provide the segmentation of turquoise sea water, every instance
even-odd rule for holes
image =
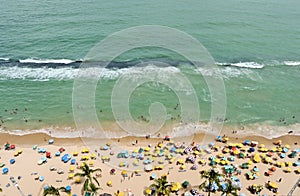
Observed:
[[[300,2],[296,0],[279,1],[261,0],[238,1],[234,0],[222,1],[218,0],[210,1],[143,1],[129,0],[114,2],[89,0],[84,2],[55,0],[47,1],[21,0],[23,1],[1,1],[0,27],[0,106],[1,126],[3,130],[28,129],[41,129],[47,127],[74,127],[72,108],[72,97],[73,83],[80,63],[73,62],[82,60],[92,47],[107,36],[117,31],[139,25],[163,25],[183,31],[198,39],[208,50],[218,64],[224,79],[227,99],[226,123],[233,124],[263,123],[279,125],[287,125],[299,123],[300,115],[300,14],[299,10]],[[111,105],[110,95],[118,76],[129,72],[144,71],[135,67],[133,62],[128,68],[127,63],[133,60],[163,59],[176,67],[166,69],[183,71],[196,90],[201,110],[201,121],[209,121],[211,104],[209,91],[202,77],[187,62],[178,62],[177,56],[154,48],[145,50],[136,49],[125,54],[118,59],[121,63],[115,68],[105,70],[96,92],[96,110],[100,121],[114,121]],[[163,84],[150,83],[140,86],[132,95],[130,101],[130,110],[134,119],[140,119],[141,114],[148,120],[148,109],[151,103],[160,102],[164,104],[172,122],[179,121],[180,110],[175,109],[178,99],[172,90]]]

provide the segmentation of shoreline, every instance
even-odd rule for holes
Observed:
[[[132,133],[123,131],[117,123],[110,123],[106,122],[104,127],[100,129],[96,129],[91,127],[83,127],[80,131],[73,127],[64,127],[52,126],[39,129],[29,130],[30,129],[22,130],[6,130],[0,129],[0,134],[9,134],[11,135],[22,136],[40,134],[44,134],[54,138],[81,138],[79,137],[87,138],[110,139],[115,139],[129,137],[143,137],[149,135],[153,138],[158,138],[157,134],[165,135],[169,135],[173,138],[187,137],[191,137],[196,134],[220,135],[224,134],[233,137],[237,137],[256,136],[263,137],[269,139],[277,138],[282,136],[289,135],[293,135],[300,136],[300,123],[296,123],[291,125],[282,126],[267,124],[257,124],[259,123],[244,125],[237,125],[225,124],[221,127],[221,131],[212,131],[211,125],[208,123],[192,123],[183,125],[179,123],[165,124],[160,130],[153,133]]]

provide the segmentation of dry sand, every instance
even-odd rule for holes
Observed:
[[[73,194],[81,195],[81,190],[82,184],[75,184],[74,180],[68,180],[70,162],[64,164],[61,160],[61,157],[55,157],[55,153],[62,146],[67,150],[63,153],[73,154],[76,149],[80,154],[75,158],[80,165],[81,149],[86,146],[90,149],[90,153],[97,149],[96,155],[106,155],[111,151],[118,152],[123,149],[132,150],[141,147],[145,147],[151,144],[153,149],[156,144],[163,139],[150,139],[129,137],[118,140],[110,140],[112,149],[105,151],[99,150],[100,146],[104,145],[108,141],[92,139],[82,141],[81,138],[67,139],[53,138],[55,143],[49,146],[48,141],[51,137],[44,134],[37,134],[20,136],[5,134],[0,134],[0,143],[10,142],[12,144],[16,144],[16,150],[4,150],[2,145],[0,152],[0,163],[5,163],[9,170],[8,174],[0,174],[0,187],[4,190],[0,195],[14,196],[21,195],[9,180],[11,176],[16,178],[21,175],[21,179],[17,181],[21,189],[25,195],[32,194],[33,196],[42,194],[43,185],[52,185],[56,187],[71,185]],[[175,164],[176,160],[173,164],[166,164],[163,170],[159,171],[154,171],[147,173],[142,171],[140,176],[135,176],[131,177],[132,172],[137,168],[131,164],[130,159],[122,159],[112,158],[109,163],[103,163],[98,156],[93,167],[102,169],[102,177],[99,178],[100,184],[103,189],[99,193],[107,192],[112,194],[118,190],[124,191],[130,189],[137,196],[143,195],[143,190],[153,182],[149,179],[151,174],[155,173],[158,177],[164,174],[168,174],[168,180],[172,182],[182,182],[187,179],[193,186],[198,186],[203,181],[200,177],[200,171],[204,169],[210,169],[209,165],[202,166],[197,170],[190,170],[191,165],[187,164],[187,172],[179,172],[179,166]],[[264,184],[268,181],[275,181],[282,177],[282,181],[278,183],[279,187],[279,195],[286,195],[298,179],[299,175],[295,174],[294,170],[300,167],[291,167],[293,171],[291,173],[285,173],[283,168],[278,168],[274,175],[270,177],[262,175],[271,165],[259,163],[255,164],[259,169],[261,174],[256,181],[246,180],[245,173],[250,170],[242,170],[242,175],[236,176],[241,180],[243,187],[240,193],[251,194],[246,188],[251,184]],[[287,144],[291,145],[291,149],[295,148],[299,148],[300,140],[299,136],[288,135],[279,138],[270,140],[260,137],[254,136],[243,138],[231,138],[229,142],[241,142],[247,139],[254,140],[266,144],[267,147],[274,146],[272,143],[278,139],[282,140],[282,144]],[[38,166],[37,161],[44,156],[31,148],[36,144],[39,148],[43,147],[52,153],[52,158],[47,160],[47,163]],[[125,160],[129,163],[129,167],[122,168],[118,167],[118,163]],[[196,135],[193,139],[194,142],[201,143],[204,135]],[[64,171],[64,174],[58,174],[57,172],[48,170],[52,166]],[[129,177],[124,179],[120,174],[123,169],[128,170]],[[250,160],[249,159],[238,159],[233,163],[239,165]],[[299,157],[299,153],[295,159],[287,158],[279,160],[295,162]],[[24,152],[15,158],[14,153],[20,149]],[[41,175],[45,177],[44,181],[35,180],[35,178]],[[202,157],[208,164],[208,158],[212,154],[207,154]],[[111,168],[116,168],[116,174],[111,176],[110,172]],[[112,187],[108,187],[106,183],[110,179],[113,183]],[[262,193],[272,195],[270,191],[265,188]],[[293,195],[300,195],[300,188],[297,188]],[[9,160],[13,158],[16,160],[15,164],[10,164]],[[227,144],[217,142],[216,145],[223,146]],[[213,152],[214,155],[222,153],[220,152]],[[133,146],[136,140],[138,140],[138,144]],[[75,173],[81,171],[76,168]],[[11,187],[5,187],[9,183]],[[183,159],[187,155],[182,155]],[[88,145],[86,141],[90,141]],[[198,156],[197,160],[201,159]],[[144,168],[141,165],[140,169]]]

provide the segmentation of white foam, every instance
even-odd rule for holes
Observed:
[[[48,68],[42,67],[38,68],[20,67],[15,66],[13,67],[0,67],[0,78],[3,79],[30,79],[44,81],[48,79],[56,79],[60,80],[65,79],[71,79],[75,77],[77,73],[77,69],[75,69],[68,67],[58,68],[56,69],[52,68]]]
[[[299,66],[300,65],[300,61],[285,61],[283,62],[285,65],[292,66]]]
[[[264,66],[265,65],[254,62],[238,62],[240,63],[235,63],[229,64],[232,66],[244,68],[249,68],[260,69],[264,67]]]
[[[28,59],[19,60],[19,62],[24,63],[38,63],[36,64],[45,63],[52,63],[65,64],[69,64],[75,61],[68,59],[40,59],[30,58]]]
[[[7,61],[11,60],[9,58],[5,58],[1,57],[0,60]]]
[[[38,67],[34,68],[30,67],[17,67],[19,66],[10,67],[2,66],[0,69],[0,80],[11,79],[29,79],[41,81],[46,81],[50,79],[55,79],[59,80],[72,79],[76,78],[81,70],[76,68],[66,67],[55,68],[47,67]],[[173,73],[180,72],[179,68],[173,67],[166,67],[162,68],[153,66],[149,66],[145,67],[133,67],[121,69],[117,69],[97,68],[94,67],[85,69],[84,75],[90,77],[95,77],[105,79],[116,79],[122,75],[127,76],[134,76],[137,80],[139,76],[143,77],[149,73],[155,73],[162,77],[168,77],[168,73]]]

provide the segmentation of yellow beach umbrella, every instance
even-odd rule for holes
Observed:
[[[270,150],[273,152],[277,152],[277,148],[275,147],[274,147]]]
[[[291,168],[287,168],[286,167],[285,172],[290,173],[292,171]]]
[[[227,148],[223,148],[222,152],[224,153],[228,153],[230,150]]]
[[[162,147],[163,145],[164,144],[160,143],[159,142],[158,147]]]
[[[107,186],[112,186],[112,181],[110,180],[108,181],[107,182]]]
[[[294,164],[291,162],[287,162],[285,163],[286,167],[290,167]]]
[[[90,161],[89,164],[91,166],[95,165],[94,164],[94,161]]]
[[[186,165],[181,165],[180,168],[182,170],[186,168]]]
[[[285,148],[290,149],[290,144],[289,146],[288,144],[284,146]]]
[[[96,158],[96,154],[94,153],[92,153],[90,157],[92,158],[90,159],[95,159]]]
[[[236,146],[239,148],[241,148],[245,146],[241,143],[238,143]]]
[[[80,177],[76,177],[75,179],[75,183],[80,183],[81,182],[81,178]]]
[[[73,156],[78,156],[78,151],[74,151],[73,154]]]
[[[122,170],[121,175],[127,175],[127,171],[126,170]]]
[[[171,191],[177,191],[182,188],[181,184],[178,182],[174,183],[172,185]]]
[[[74,168],[75,170],[74,166],[71,166],[69,170],[70,172],[74,172]]]
[[[22,149],[20,149],[16,152],[18,152],[18,154],[22,154],[23,150],[22,152]]]
[[[75,174],[69,174],[68,178],[71,179],[73,179],[74,175]]]
[[[265,148],[265,144],[261,144],[260,143],[259,148]]]
[[[144,150],[147,152],[151,151],[150,150],[149,146],[148,148],[147,146]]]
[[[120,192],[116,195],[119,196],[124,196],[124,192]]]
[[[14,154],[15,157],[19,155],[18,151],[17,153],[16,151]]]
[[[178,164],[184,164],[184,159],[180,159],[176,162],[178,162]]]
[[[274,182],[270,182],[269,185],[270,186],[273,188],[277,189],[278,187],[278,185]]]
[[[148,188],[145,190],[146,195],[147,193],[149,196],[152,192],[152,190]]]
[[[141,171],[138,169],[134,171],[136,174],[137,174]]]

